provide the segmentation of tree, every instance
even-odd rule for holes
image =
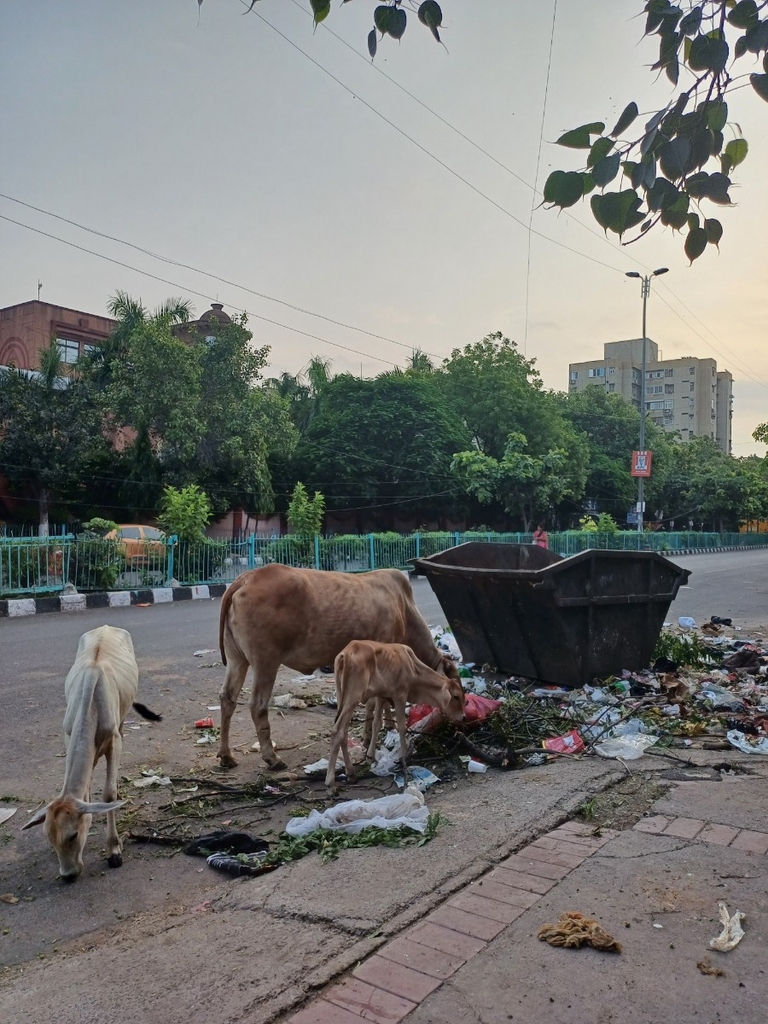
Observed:
[[[643,8],[646,15],[645,35],[658,37],[658,58],[651,69],[665,74],[675,89],[668,102],[628,136],[639,115],[637,103],[630,101],[609,133],[603,121],[590,122],[559,136],[558,145],[586,152],[586,164],[580,171],[553,171],[544,186],[544,203],[564,210],[591,193],[590,208],[598,225],[622,238],[626,232],[638,229],[631,243],[659,224],[685,231],[684,249],[691,263],[711,245],[718,246],[724,230],[707,203],[719,208],[731,205],[732,171],[747,157],[748,145],[738,124],[729,121],[727,97],[745,75],[733,76],[737,62],[757,61],[762,53],[762,71],[768,72],[768,18],[761,18],[766,6],[753,0],[680,0],[647,0]],[[748,74],[753,90],[768,102],[768,74],[755,72]],[[606,191],[607,186],[619,178],[618,191]],[[733,137],[726,142],[726,129]]]
[[[550,433],[551,413],[534,360],[527,360],[519,352],[515,342],[497,332],[488,335],[480,341],[455,350],[443,364],[444,389],[450,405],[462,418],[471,434],[474,445],[479,451],[498,459],[502,458],[510,432],[516,431],[525,435],[529,442],[537,443]]]
[[[38,531],[40,536],[48,536],[50,504],[58,500],[74,499],[87,504],[90,481],[110,463],[111,447],[105,435],[104,424],[100,410],[77,372],[71,377],[66,376],[56,347],[52,346],[41,353],[40,370],[33,372],[11,369],[0,371],[0,470],[17,492],[30,494],[38,507]]]
[[[457,489],[449,473],[452,453],[470,445],[471,437],[449,403],[436,374],[386,372],[373,379],[362,380],[347,374],[336,376],[329,382],[319,411],[299,443],[293,471],[311,487],[324,491],[329,509],[355,508],[363,504],[381,507],[381,518],[388,521],[395,511],[430,519],[444,512],[457,499]]]
[[[601,508],[609,508],[617,517],[623,515],[636,499],[637,483],[630,475],[631,453],[638,446],[640,414],[634,406],[619,395],[607,393],[602,387],[591,386],[583,390],[560,396],[562,412],[567,421],[585,438],[588,448],[588,466],[584,494],[597,502]],[[646,424],[646,446],[654,452],[653,476],[647,483],[649,501],[654,501],[665,478],[671,442],[661,429],[648,420]]]
[[[745,472],[741,460],[736,459],[722,451],[712,438],[698,437],[685,444],[672,445],[670,463],[665,483],[656,500],[664,508],[664,518],[692,520],[696,526],[720,530],[727,528],[735,529],[743,518],[749,501],[752,482],[749,473]]]
[[[217,515],[238,504],[253,512],[271,511],[275,504],[269,461],[273,456],[289,457],[296,443],[296,432],[290,421],[287,404],[273,388],[262,386],[261,373],[268,357],[268,347],[254,348],[245,316],[227,323],[208,321],[205,334],[193,330],[178,334],[178,325],[186,322],[190,308],[179,300],[171,300],[150,317],[143,306],[119,292],[111,307],[115,314],[123,316],[103,352],[93,356],[91,382],[109,413],[116,433],[123,433],[121,460],[127,480],[126,500],[139,498],[143,506],[153,508],[163,484],[179,486],[195,483],[205,490]]]
[[[524,530],[528,532],[535,517],[542,514],[568,494],[569,489],[564,472],[568,454],[563,448],[554,448],[537,457],[526,452],[527,441],[523,434],[513,432],[509,435],[503,458],[498,460],[477,450],[459,452],[453,458],[451,468],[464,487],[482,503],[501,502],[507,512],[522,517]]]
[[[251,333],[247,328],[247,319],[244,314],[237,321],[206,327],[210,341],[199,339],[193,346],[200,365],[200,388],[196,404],[196,418],[201,426],[191,466],[179,467],[179,475],[192,475],[210,496],[214,510],[220,513],[235,505],[243,506],[250,512],[269,512],[274,508],[275,500],[269,461],[274,458],[289,459],[295,447],[298,435],[290,419],[287,403],[270,387],[261,386],[261,374],[268,357],[269,347],[254,348]]]

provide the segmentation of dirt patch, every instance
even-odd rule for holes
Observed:
[[[658,776],[642,773],[635,773],[586,801],[581,807],[576,817],[582,821],[596,827],[623,830],[630,828],[647,813],[655,801],[665,794],[670,787],[670,782],[659,781]]]

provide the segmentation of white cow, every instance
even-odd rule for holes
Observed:
[[[65,776],[60,796],[38,811],[22,828],[27,829],[44,822],[47,835],[58,856],[60,877],[67,882],[74,881],[83,869],[83,852],[93,814],[106,814],[108,863],[111,868],[122,865],[122,845],[117,832],[115,813],[126,801],[118,799],[118,776],[122,746],[123,722],[131,705],[143,717],[157,721],[162,718],[135,701],[138,685],[138,670],[130,633],[122,629],[105,625],[81,635],[74,663],[65,680],[66,709],[64,723],[66,754]],[[91,802],[90,795],[93,768],[102,756],[106,758],[106,779],[101,802]]]

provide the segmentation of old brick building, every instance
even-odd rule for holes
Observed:
[[[56,344],[63,362],[71,364],[92,347],[100,344],[109,336],[115,325],[115,321],[107,317],[36,300],[27,302],[0,309],[0,366],[12,365],[21,369],[37,369],[40,364],[40,351],[49,347],[52,343]]]

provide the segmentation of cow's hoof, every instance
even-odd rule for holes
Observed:
[[[123,862],[122,854],[119,853],[110,855],[107,861],[109,868],[116,868],[122,866]]]
[[[230,754],[226,754],[222,755],[219,755],[219,760],[222,768],[233,768],[237,766],[239,762]]]
[[[287,770],[287,764],[280,758],[276,757],[274,760],[266,762],[266,766],[270,771],[274,771]]]

